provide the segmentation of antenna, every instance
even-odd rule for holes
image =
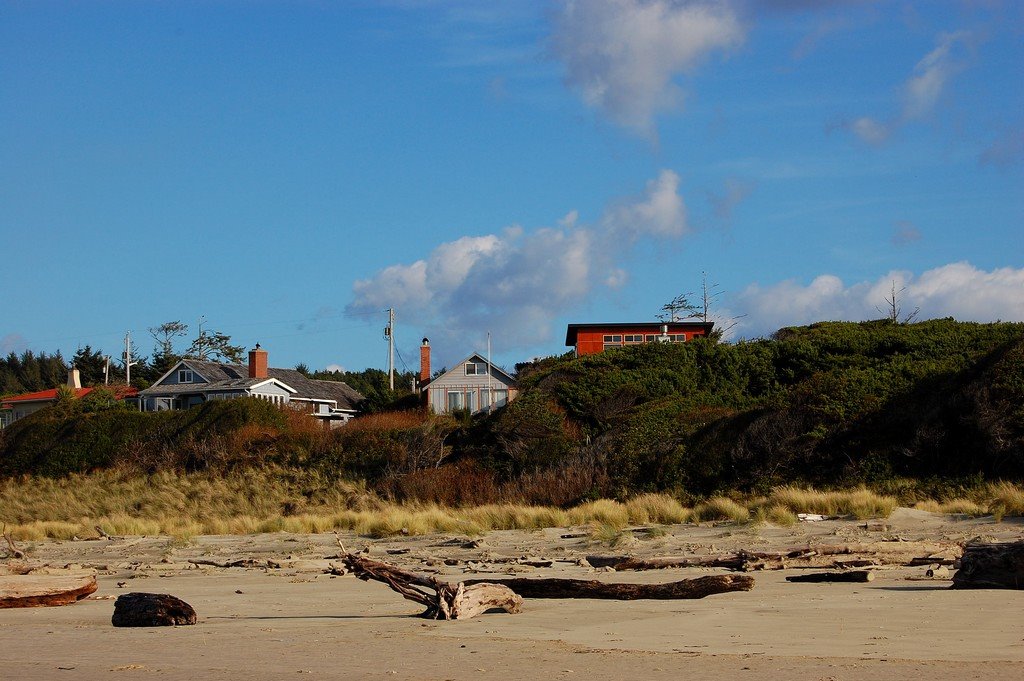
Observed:
[[[124,360],[126,375],[126,384],[130,385],[130,379],[131,381],[130,372],[131,366],[137,364],[137,362],[131,360],[131,342],[130,331],[126,332],[125,341],[125,347]]]
[[[492,411],[495,400],[494,397],[493,382],[492,380],[493,376],[491,358],[491,332],[487,331],[487,359],[488,381],[488,394],[489,398],[488,413]]]

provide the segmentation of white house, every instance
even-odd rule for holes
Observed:
[[[189,359],[182,360],[150,387],[138,393],[142,411],[157,411],[189,408],[210,400],[221,400],[249,396],[301,409],[332,425],[341,425],[355,415],[363,396],[344,382],[316,380],[308,378],[297,370],[268,367],[268,353],[258,345],[250,352],[248,366]]]
[[[430,347],[428,339],[424,338],[421,346],[420,359],[420,386],[427,408],[437,414],[449,413],[459,410],[467,410],[473,414],[490,411],[504,406],[517,395],[513,377],[491,363],[480,354],[474,353],[434,379],[430,379]]]

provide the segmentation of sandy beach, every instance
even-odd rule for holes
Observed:
[[[786,578],[802,569],[754,571],[754,590],[679,601],[526,600],[522,614],[489,613],[467,621],[437,622],[414,616],[422,609],[379,584],[324,572],[338,561],[339,548],[333,535],[202,536],[185,542],[161,536],[27,543],[29,563],[96,570],[100,590],[71,606],[0,610],[0,638],[5,653],[0,678],[26,680],[120,678],[203,679],[344,678],[463,679],[553,678],[850,679],[1018,679],[1024,677],[1024,591],[951,590],[948,578],[926,578],[927,566],[882,565],[868,584],[787,583]],[[370,555],[416,571],[433,572],[450,581],[493,576],[549,576],[654,583],[725,572],[721,569],[683,568],[630,572],[588,567],[586,555],[707,556],[735,550],[768,551],[841,544],[934,555],[966,540],[1009,541],[1024,537],[1022,520],[962,519],[899,508],[885,521],[831,520],[783,527],[713,524],[628,529],[613,547],[593,540],[582,528],[492,532],[477,538],[437,535],[375,539],[342,535],[347,549],[369,548]],[[110,626],[115,597],[131,591],[174,594],[192,604],[200,617],[197,626],[126,629]],[[249,560],[252,567],[214,567],[240,560]]]

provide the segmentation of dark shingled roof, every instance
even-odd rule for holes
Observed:
[[[157,394],[186,393],[215,390],[241,390],[260,383],[267,379],[248,377],[248,365],[230,364],[188,359],[182,361],[209,382],[204,384],[156,385],[140,392],[142,396]],[[336,381],[312,380],[293,369],[268,368],[268,377],[276,379],[294,389],[296,393],[291,399],[307,399],[335,401],[338,409],[355,411],[363,400],[364,396],[344,382]]]

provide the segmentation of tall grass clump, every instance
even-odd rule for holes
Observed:
[[[864,487],[848,491],[830,491],[826,492],[790,486],[775,488],[769,498],[769,504],[782,506],[794,513],[814,513],[826,515],[851,516],[861,519],[876,517],[887,517],[899,504],[894,497],[880,495]]]
[[[1019,517],[1024,515],[1024,487],[1006,481],[989,484],[988,493],[991,498],[989,505],[990,512],[998,521],[1007,516]]]
[[[674,524],[685,523],[690,519],[691,511],[680,504],[676,499],[664,494],[652,494],[648,493],[629,499],[625,504],[628,517],[630,523],[639,525],[652,523],[663,524]]]
[[[727,497],[717,496],[699,504],[693,509],[693,521],[710,521],[721,520],[737,522],[747,522],[750,518],[750,512],[747,507]]]
[[[617,501],[606,499],[602,499],[577,506],[568,511],[568,517],[571,524],[580,525],[589,524],[604,525],[622,530],[629,524],[629,512],[625,505]]]

